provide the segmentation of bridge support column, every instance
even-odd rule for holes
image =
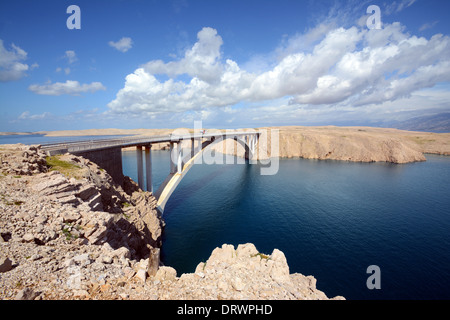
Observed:
[[[181,174],[182,170],[182,155],[181,157],[182,150],[181,146],[181,142],[180,140],[177,144],[177,173],[180,174]]]
[[[116,183],[122,186],[124,177],[123,173],[122,162],[122,154],[121,147],[115,147],[97,150],[71,151],[72,154],[86,158],[95,163],[108,172]],[[66,148],[65,152],[69,151]]]
[[[190,158],[193,158],[195,154],[195,140],[193,137],[191,140],[191,151]]]
[[[254,159],[257,159],[256,150],[257,136],[252,134],[250,142],[251,159],[250,159],[252,164],[254,164],[258,162]]]
[[[146,175],[146,187],[148,192],[152,192],[153,194],[152,175],[152,169],[151,154],[151,150],[152,144],[145,146],[145,155]]]
[[[136,152],[137,160],[137,164],[138,182],[139,188],[144,189],[144,182],[143,167],[143,163],[142,146],[137,146],[136,148],[137,154]]]
[[[244,157],[247,164],[250,157],[250,149],[249,140],[251,138],[247,135],[245,136],[244,136],[243,140],[245,144],[245,153]]]
[[[182,170],[182,154],[181,141],[176,141],[178,142],[170,142],[170,173],[172,174],[177,173],[181,174]]]
[[[174,173],[176,172],[176,168],[175,164],[173,160],[175,158],[174,155],[174,142],[170,142],[170,146],[169,150],[170,150],[170,168],[170,173]]]

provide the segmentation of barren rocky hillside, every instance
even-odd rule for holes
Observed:
[[[356,162],[380,162],[403,163],[426,161],[424,153],[429,153],[445,155],[450,155],[450,133],[431,133],[404,131],[395,129],[388,129],[364,127],[272,127],[268,128],[257,128],[263,133],[259,141],[256,152],[259,160],[272,156],[276,156],[288,158],[298,157],[308,159],[355,161]],[[237,150],[237,154],[243,155],[243,148],[231,140],[227,140],[224,146],[217,146],[216,150],[223,151],[227,153],[234,154],[233,150]]]

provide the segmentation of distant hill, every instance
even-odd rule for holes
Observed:
[[[437,132],[437,133],[450,132],[450,112],[426,116],[416,117],[403,121],[392,124],[392,127],[399,129],[406,130],[414,131]]]

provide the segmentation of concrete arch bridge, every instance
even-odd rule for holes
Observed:
[[[162,214],[168,200],[180,182],[194,164],[201,163],[203,154],[217,144],[227,139],[231,139],[242,145],[245,151],[245,159],[249,160],[254,159],[257,145],[261,133],[256,131],[239,131],[235,132],[225,132],[163,135],[146,137],[132,137],[116,139],[107,139],[83,141],[75,141],[42,145],[43,149],[50,155],[63,154],[67,152],[84,157],[104,168],[112,177],[116,183],[123,184],[122,157],[121,152],[122,148],[136,147],[137,157],[138,184],[141,189],[153,192],[151,149],[153,144],[169,143],[170,149],[170,172],[164,181],[154,193],[157,203],[157,208]],[[182,148],[182,143],[190,141],[190,149]],[[144,181],[144,169],[145,171],[146,181]]]

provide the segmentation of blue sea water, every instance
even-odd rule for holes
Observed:
[[[427,155],[427,162],[398,165],[385,163],[359,163],[325,160],[281,159],[279,172],[272,176],[261,176],[259,165],[194,165],[177,188],[167,203],[163,217],[166,223],[163,236],[162,261],[175,268],[179,274],[193,272],[199,262],[206,261],[214,248],[226,243],[236,245],[249,242],[254,243],[259,251],[270,254],[276,247],[285,253],[291,271],[314,276],[317,280],[317,287],[330,297],[341,295],[349,299],[450,299],[450,157]],[[168,174],[169,152],[155,150],[152,154],[155,190]],[[366,269],[371,265],[379,266],[381,273],[381,289],[368,290],[366,283],[369,276]],[[134,152],[123,152],[124,173],[136,180],[136,158]]]

